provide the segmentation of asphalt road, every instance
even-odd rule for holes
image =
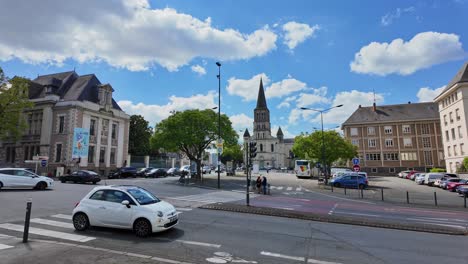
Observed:
[[[67,220],[75,203],[94,186],[90,185],[68,184],[57,183],[55,190],[45,192],[21,190],[0,192],[2,207],[0,211],[0,256],[3,263],[146,263],[320,263],[324,264],[347,263],[468,263],[468,253],[464,250],[468,244],[468,238],[463,236],[453,236],[323,223],[283,218],[243,214],[197,209],[198,205],[215,202],[235,202],[244,200],[244,193],[229,191],[223,191],[173,184],[174,177],[165,179],[145,179],[111,180],[106,183],[135,183],[150,190],[174,204],[182,213],[180,223],[172,230],[158,234],[146,239],[136,238],[131,231],[100,228],[93,228],[83,233],[74,231],[70,226],[71,222]],[[301,194],[295,189],[296,194],[279,196],[253,195],[252,201],[269,201],[274,204],[283,203],[288,206],[316,201],[312,208],[328,207],[341,200],[306,191]],[[25,209],[25,199],[33,197],[32,219],[38,219],[30,225],[33,231],[42,235],[30,234],[32,241],[28,246],[24,246],[18,239],[23,233],[10,229],[16,225],[22,227]],[[384,214],[386,210],[363,203],[342,200],[341,207],[334,208],[336,212],[359,212],[366,209],[368,214]],[[407,211],[386,213],[390,215],[404,214],[407,218]],[[306,194],[318,199],[304,198]]]

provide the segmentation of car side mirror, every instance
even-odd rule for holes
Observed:
[[[121,203],[121,204],[127,206],[125,207],[130,208],[130,202],[127,200],[123,200]]]

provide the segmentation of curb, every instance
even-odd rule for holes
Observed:
[[[309,213],[298,212],[282,209],[241,205],[229,203],[217,203],[215,204],[210,204],[199,207],[199,208],[204,209],[226,211],[241,213],[245,213],[281,217],[332,223],[356,225],[363,226],[411,231],[442,234],[453,235],[468,235],[468,230],[464,230],[428,224],[420,224],[396,223],[384,220],[376,221],[369,221],[369,220],[357,217],[347,217]]]

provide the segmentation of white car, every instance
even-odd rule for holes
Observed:
[[[43,190],[54,187],[54,180],[48,177],[38,175],[25,168],[0,168],[0,189],[5,188],[14,188],[21,189],[32,188],[40,190]]]
[[[424,184],[428,185],[429,186],[434,186],[434,182],[435,184],[436,180],[438,180],[444,177],[444,174],[440,173],[426,173],[425,176]]]
[[[155,232],[167,230],[178,224],[178,213],[172,205],[159,199],[148,191],[138,186],[125,185],[117,186],[104,186],[96,187],[85,196],[75,207],[72,218],[74,227],[78,231],[83,231],[92,226],[96,226],[127,229],[132,229],[137,236],[141,237],[145,237]]]

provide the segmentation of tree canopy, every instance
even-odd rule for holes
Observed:
[[[29,96],[28,98],[30,80],[20,77],[16,77],[9,79],[5,76],[1,66],[0,69],[0,138],[3,139],[9,138],[15,140],[19,138],[27,126],[25,118],[23,118],[23,110],[33,106],[33,103],[29,101]]]
[[[204,151],[212,142],[216,141],[218,133],[218,115],[212,110],[208,109],[206,110],[186,110],[182,112],[176,112],[155,126],[154,133],[151,139],[151,144],[153,148],[160,149],[167,151],[181,151],[191,160],[197,162],[197,178],[201,177],[201,163]],[[221,137],[224,141],[224,145],[232,145],[237,144],[237,134],[234,130],[228,117],[224,113],[221,117],[220,128],[221,126]]]
[[[324,131],[323,136],[325,148],[325,164],[326,168],[330,168],[333,163],[341,159],[349,160],[356,156],[357,156],[357,147],[352,144],[341,136],[335,131]],[[301,135],[296,137],[292,150],[295,155],[302,159],[307,159],[315,161],[322,161],[322,131],[316,131],[309,135]]]
[[[150,155],[150,141],[152,130],[149,126],[149,122],[145,120],[143,116],[139,115],[133,115],[130,117],[129,132],[129,153],[133,155]]]
[[[228,161],[232,161],[238,164],[243,162],[243,156],[244,154],[241,148],[241,145],[237,144],[232,145],[228,145],[224,146],[223,153],[221,159],[222,162],[225,163]]]

